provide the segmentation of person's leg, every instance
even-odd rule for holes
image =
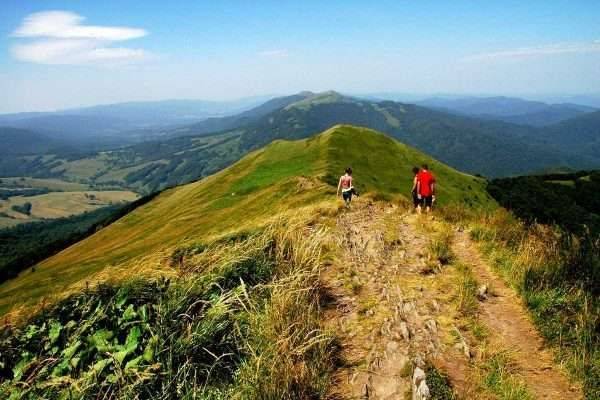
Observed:
[[[432,198],[433,197],[429,196],[425,198],[426,212],[426,213],[430,213],[431,212],[432,204]]]
[[[348,191],[346,191],[342,193],[343,198],[345,203],[345,206],[347,209],[350,205],[350,199],[351,193]]]

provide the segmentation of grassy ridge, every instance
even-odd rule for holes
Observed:
[[[385,135],[366,128],[358,128],[346,125],[337,127],[331,134],[328,149],[328,160],[326,181],[333,185],[337,185],[337,180],[339,176],[347,166],[351,166],[355,172],[355,179],[361,190],[368,192],[377,192],[389,195],[403,195],[409,198],[413,178],[411,170],[413,166],[420,166],[426,162],[437,178],[437,191],[440,204],[459,202],[472,206],[489,207],[495,203],[485,191],[485,180],[460,172],[420,152]]]
[[[438,177],[440,202],[444,203],[470,201],[489,208],[493,203],[485,194],[482,180],[456,171],[407,146],[402,145],[384,135],[368,129],[345,126],[337,126],[320,135],[300,141],[277,141],[266,147],[250,154],[232,166],[201,181],[167,190],[152,201],[92,236],[38,265],[35,272],[26,272],[17,278],[0,286],[0,313],[4,314],[14,306],[25,303],[34,303],[53,294],[81,288],[86,282],[104,278],[126,277],[144,270],[152,273],[164,268],[164,251],[191,241],[209,242],[232,232],[255,229],[266,224],[270,218],[284,212],[301,213],[303,208],[334,197],[332,185],[337,184],[337,177],[349,163],[354,169],[356,181],[361,191],[379,192],[389,196],[408,195],[411,185],[410,167],[423,161],[429,163]],[[94,275],[102,272],[104,277]]]

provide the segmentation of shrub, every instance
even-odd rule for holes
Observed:
[[[14,205],[10,208],[15,211],[26,215],[30,215],[31,213],[32,205],[30,202],[26,202],[21,205]]]

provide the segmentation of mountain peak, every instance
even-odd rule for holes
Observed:
[[[341,102],[352,102],[351,98],[333,90],[322,92],[317,93],[307,92],[302,93],[311,93],[307,97],[301,100],[296,102],[289,105],[284,109],[288,110],[294,108],[307,109],[314,105]]]

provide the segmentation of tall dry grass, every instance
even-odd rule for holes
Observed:
[[[583,381],[586,399],[600,398],[600,301],[598,296],[600,292],[600,239],[589,236],[576,236],[563,231],[556,227],[537,224],[526,225],[515,219],[507,210],[499,209],[494,212],[481,214],[471,220],[471,236],[481,243],[481,247],[488,258],[509,283],[519,291],[528,306],[539,329],[548,342],[555,346],[558,360],[566,365],[575,376]]]
[[[319,275],[327,236],[325,229],[299,218],[280,218],[261,231],[229,238],[206,245],[192,245],[177,251],[176,274],[154,283],[143,279],[95,289],[76,295],[41,313],[24,326],[2,334],[0,348],[7,351],[2,359],[2,370],[11,371],[16,365],[22,373],[0,380],[0,394],[16,392],[23,398],[72,398],[159,399],[182,398],[225,399],[310,399],[322,397],[326,391],[334,356],[333,337],[321,327]],[[78,339],[83,343],[74,356],[80,361],[57,375],[51,372],[56,365],[63,365],[61,345],[68,349]],[[53,343],[57,350],[50,354],[42,330],[51,323],[63,326]],[[105,331],[115,332],[103,352],[96,349],[92,338]],[[120,339],[131,336],[132,327],[139,327],[139,334],[125,355]],[[116,363],[112,348],[126,358]],[[126,315],[143,315],[145,320],[127,319]],[[49,368],[37,369],[40,362],[49,364]],[[73,318],[81,318],[75,325],[66,323]]]

